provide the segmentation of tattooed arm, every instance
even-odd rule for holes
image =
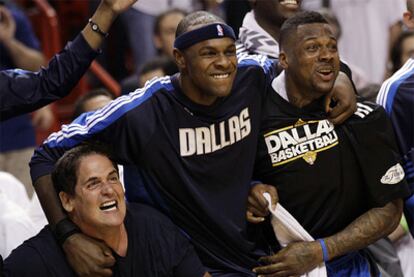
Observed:
[[[379,239],[385,237],[393,231],[399,224],[402,214],[402,209],[403,203],[401,199],[397,199],[380,208],[373,208],[356,219],[342,231],[332,236],[325,238],[325,241],[330,259],[340,256],[346,253],[366,247],[368,245],[373,243]]]
[[[343,230],[331,236],[324,239],[328,252],[328,256],[330,260],[334,258],[365,247],[390,233],[398,226],[402,211],[402,200],[398,199],[380,208],[374,208],[368,211],[356,219]],[[254,269],[253,271],[264,276],[268,275],[277,276],[298,276],[310,271],[318,265],[323,262],[322,250],[319,242],[303,242],[291,243],[276,254],[272,256],[264,257],[259,260],[266,265]]]

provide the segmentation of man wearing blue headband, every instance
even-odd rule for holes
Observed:
[[[152,203],[171,218],[191,240],[202,262],[213,276],[255,276],[251,269],[258,265],[258,258],[269,253],[270,249],[260,249],[247,239],[246,216],[246,204],[254,161],[261,118],[261,110],[267,87],[274,76],[275,63],[263,56],[236,56],[235,37],[231,29],[219,18],[206,12],[197,12],[187,16],[177,27],[174,55],[180,74],[153,79],[143,88],[115,100],[105,107],[95,112],[81,115],[72,124],[62,127],[61,131],[51,135],[43,145],[36,150],[31,162],[31,172],[34,185],[50,222],[63,245],[65,252],[73,267],[82,268],[89,274],[96,265],[104,254],[92,239],[74,229],[60,207],[50,177],[54,164],[64,152],[84,142],[95,140],[105,142],[115,148],[117,163],[136,165]],[[129,201],[136,201],[134,191],[127,192]],[[85,262],[86,252],[89,263]]]

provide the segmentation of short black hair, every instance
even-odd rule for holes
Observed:
[[[114,160],[112,155],[107,146],[99,143],[85,143],[69,150],[58,160],[53,171],[51,175],[52,180],[57,193],[62,191],[67,193],[73,196],[75,193],[75,187],[77,182],[79,165],[81,160],[85,157],[94,154],[98,154],[107,157],[112,163],[117,172],[118,172],[117,164]]]
[[[179,13],[177,14],[181,14],[185,17],[188,13],[181,9],[175,8],[166,11],[157,16],[154,23],[154,34],[159,35],[160,33],[160,29],[162,20],[169,15]]]
[[[177,37],[184,33],[186,33],[192,26],[197,25],[206,25],[216,23],[225,23],[225,21],[221,18],[211,13],[204,11],[197,11],[187,15],[186,17],[181,20],[177,27],[175,37]]]
[[[90,91],[83,95],[79,97],[74,106],[74,110],[72,118],[73,119],[77,118],[80,115],[85,112],[84,106],[85,102],[86,102],[91,99],[98,96],[106,96],[111,99],[115,99],[115,96],[105,88],[99,88]]]
[[[160,56],[154,58],[143,64],[139,71],[139,76],[154,70],[161,69],[165,74],[166,75],[173,75],[178,72],[178,70],[177,66],[174,61],[170,58],[166,56]]]
[[[296,29],[301,25],[317,23],[329,24],[327,20],[319,13],[314,11],[302,11],[287,19],[283,24],[280,31],[279,41],[280,49],[282,49],[284,45],[289,38],[296,33]]]

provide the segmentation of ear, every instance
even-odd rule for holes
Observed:
[[[161,49],[162,47],[162,43],[160,37],[158,35],[154,35],[153,38],[153,42],[155,46],[157,49]]]
[[[403,13],[403,21],[406,26],[411,29],[414,28],[414,15],[409,11],[407,11]]]
[[[285,70],[288,68],[288,61],[287,54],[282,50],[279,54],[279,63],[281,67]]]
[[[72,212],[74,208],[73,197],[72,197],[68,194],[65,192],[61,191],[60,193],[59,191],[59,197],[63,207],[67,213],[71,213]]]
[[[176,65],[177,63],[177,68],[178,66],[180,72],[184,71],[186,68],[186,59],[183,53],[179,50],[175,48],[173,50],[173,54]]]

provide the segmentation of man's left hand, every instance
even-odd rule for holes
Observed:
[[[340,72],[336,80],[333,88],[331,94],[327,97],[325,103],[325,111],[328,113],[329,119],[332,123],[336,125],[342,123],[347,119],[355,112],[357,108],[356,103],[356,93],[352,84],[348,77],[344,72]],[[332,108],[330,105],[333,100],[337,104]]]
[[[292,243],[287,246],[274,255],[260,258],[259,261],[266,265],[254,268],[253,271],[259,275],[257,276],[272,276],[276,277],[289,276],[300,276],[310,271],[323,262],[322,254],[322,250],[319,242],[314,241],[312,242],[300,242]]]

